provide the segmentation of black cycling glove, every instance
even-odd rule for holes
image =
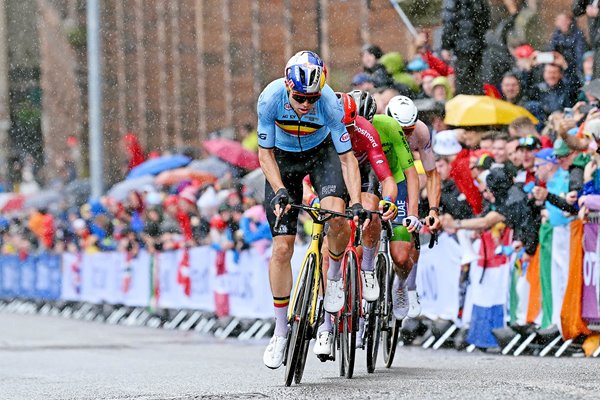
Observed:
[[[270,206],[274,209],[278,203],[283,210],[286,206],[292,202],[288,192],[286,188],[280,188],[270,202]]]
[[[369,211],[364,209],[361,203],[356,203],[351,206],[352,215],[359,218],[359,223],[363,223],[368,219],[370,219],[370,213]]]

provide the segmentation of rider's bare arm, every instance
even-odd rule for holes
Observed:
[[[281,176],[279,167],[276,161],[273,148],[267,149],[259,147],[258,153],[259,157],[259,162],[267,180],[273,189],[276,194],[279,189],[284,188]]]
[[[407,184],[408,200],[408,215],[416,216],[418,215],[419,193],[419,181],[418,174],[415,168],[411,167],[403,171],[405,175]]]
[[[350,197],[350,204],[360,203],[361,185],[360,173],[357,160],[352,151],[350,151],[343,154],[339,155],[341,162],[344,180]]]

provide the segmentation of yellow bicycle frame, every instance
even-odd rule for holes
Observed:
[[[305,256],[295,284],[293,296],[290,301],[290,305],[288,309],[288,320],[292,318],[293,312],[297,298],[300,282],[309,257],[311,254],[315,254],[316,266],[314,270],[314,285],[312,289],[312,304],[309,321],[311,325],[315,323],[317,299],[319,288],[321,268],[322,263],[321,256],[321,239],[324,227],[323,223],[314,222],[313,225],[310,244],[308,248]],[[307,211],[316,218],[319,216],[315,211]],[[315,204],[314,207],[319,208],[320,204]]]

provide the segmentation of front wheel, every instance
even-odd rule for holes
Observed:
[[[347,253],[346,268],[346,273],[344,285],[345,297],[345,305],[341,312],[340,325],[341,323],[340,332],[341,336],[340,341],[340,376],[344,376],[349,379],[352,378],[353,374],[355,360],[356,340],[360,317],[361,302],[360,295],[360,282],[358,265],[355,253],[351,251]]]
[[[308,257],[307,262],[302,270],[302,276],[298,280],[296,294],[293,304],[294,307],[290,322],[290,331],[288,339],[288,345],[286,357],[285,383],[289,387],[295,377],[296,384],[300,382],[304,367],[304,363],[306,356],[306,343],[307,329],[312,297],[312,290],[314,279],[314,272],[316,256],[312,254]]]
[[[385,301],[385,293],[386,283],[385,285],[387,266],[387,261],[385,257],[381,256],[377,258],[375,270],[380,289],[379,298],[374,302],[368,303],[367,308],[367,313],[365,331],[366,353],[367,373],[373,373],[376,367],[377,358],[379,349],[379,342],[381,337],[382,321],[382,317],[385,311],[383,306]]]

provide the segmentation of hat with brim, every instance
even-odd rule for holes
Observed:
[[[556,157],[554,154],[554,150],[550,148],[545,148],[535,153],[535,158],[554,164],[558,163],[557,162]]]
[[[519,139],[519,144],[518,142],[517,148],[523,148],[529,150],[537,150],[541,148],[542,147],[540,139],[534,136],[529,135],[531,136],[524,137]]]
[[[437,133],[433,139],[433,150],[435,154],[442,156],[449,156],[457,154],[462,150],[462,147],[458,141],[455,130],[446,130]]]
[[[571,150],[567,144],[563,139],[559,138],[554,142],[553,149],[553,153],[555,157],[564,157],[568,156],[571,152]]]

